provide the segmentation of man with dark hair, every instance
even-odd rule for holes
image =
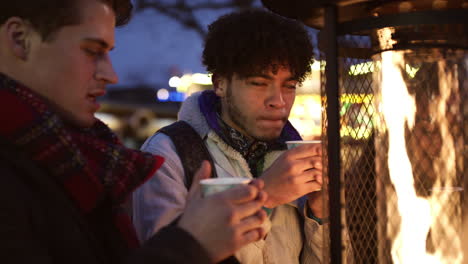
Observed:
[[[239,248],[264,236],[261,225],[266,216],[261,208],[266,199],[261,180],[201,199],[195,183],[190,191],[191,203],[187,204],[186,213],[139,247],[134,228],[123,210],[123,205],[132,191],[150,177],[165,162],[162,157],[125,148],[107,126],[93,116],[99,107],[96,98],[105,94],[105,84],[118,82],[109,57],[109,52],[114,46],[114,30],[116,25],[123,25],[128,21],[132,6],[129,0],[17,0],[0,2],[0,180],[0,259],[2,263],[68,264],[129,263],[213,263],[227,258]],[[210,165],[205,161],[195,176],[195,182],[210,175]]]
[[[218,177],[246,177],[263,179],[268,197],[266,204],[269,217],[264,226],[269,232],[264,239],[248,245],[235,254],[240,262],[248,264],[287,263],[320,263],[323,252],[323,230],[326,225],[326,216],[322,209],[321,189],[322,181],[322,169],[321,146],[317,144],[306,145],[286,151],[286,140],[301,140],[299,134],[289,122],[288,117],[296,95],[296,88],[311,70],[313,49],[308,33],[299,23],[262,10],[248,10],[223,16],[210,25],[203,54],[203,61],[212,76],[214,91],[205,91],[191,95],[183,104],[178,117],[192,126],[200,136],[209,151]],[[184,166],[171,138],[165,133],[157,133],[146,141],[142,148],[165,158],[166,162],[154,176],[133,194],[134,222],[140,239],[146,239],[184,212],[185,205],[188,200]],[[189,147],[194,142],[185,142]]]

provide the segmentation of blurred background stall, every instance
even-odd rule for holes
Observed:
[[[207,26],[221,15],[237,10],[249,8],[264,8],[259,0],[134,0],[135,10],[134,17],[128,25],[116,31],[116,48],[111,54],[115,69],[119,77],[119,83],[108,87],[108,93],[101,100],[102,107],[97,116],[110,126],[122,139],[127,146],[138,149],[146,138],[162,127],[175,121],[180,106],[187,96],[194,92],[212,88],[211,77],[206,73],[201,61],[202,46]],[[311,65],[313,72],[297,91],[298,96],[291,113],[291,122],[297,127],[304,139],[320,138],[322,112],[320,92],[320,65],[318,61]],[[317,31],[308,29],[315,44]]]

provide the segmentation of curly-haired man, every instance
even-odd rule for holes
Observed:
[[[129,0],[1,0],[0,5],[0,238],[0,259],[2,263],[71,264],[145,263],[164,264],[190,263],[207,264],[227,258],[243,246],[264,236],[264,230],[260,227],[267,214],[261,209],[267,197],[262,190],[262,181],[232,189],[201,200],[194,199],[186,208],[186,215],[153,236],[144,245],[139,246],[135,231],[123,209],[123,204],[134,189],[150,177],[163,163],[163,157],[125,148],[107,126],[93,116],[100,106],[95,99],[105,94],[105,85],[118,81],[108,54],[114,46],[114,27],[128,21],[132,6]],[[209,176],[209,165],[205,162],[196,175],[196,179]],[[196,185],[190,191],[196,199]],[[197,215],[203,215],[205,222],[199,222]],[[233,215],[237,220],[231,221]]]
[[[300,140],[300,135],[287,120],[296,95],[296,89],[310,71],[313,49],[308,33],[299,23],[262,10],[250,10],[232,13],[221,17],[209,26],[203,54],[203,61],[212,76],[214,91],[205,91],[193,94],[184,102],[179,113],[179,119],[188,123],[197,131],[210,153],[218,177],[246,177],[263,179],[268,197],[265,205],[270,213],[267,223],[263,226],[268,232],[264,239],[248,245],[237,252],[236,256],[241,263],[252,264],[321,263],[323,230],[326,225],[320,192],[322,183],[321,146],[315,144],[286,150],[285,140]],[[184,210],[187,194],[185,183],[184,167],[170,138],[165,133],[156,133],[143,145],[143,149],[165,157],[167,162],[152,178],[135,192],[133,201],[134,209],[134,222],[141,239],[145,239],[180,215]]]

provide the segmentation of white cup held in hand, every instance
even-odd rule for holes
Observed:
[[[242,177],[230,177],[228,178],[216,178],[204,179],[200,181],[201,188],[203,197],[219,192],[235,187],[239,185],[247,185],[251,180],[250,178]]]
[[[321,144],[321,140],[297,140],[295,141],[286,141],[287,147],[289,149],[291,149],[299,146],[303,144]]]

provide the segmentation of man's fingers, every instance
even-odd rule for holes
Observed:
[[[322,159],[321,157],[313,157],[311,160],[311,164],[313,168],[317,169],[322,170],[323,166]]]
[[[256,214],[252,215],[241,220],[239,224],[238,225],[238,229],[243,233],[247,232],[253,229],[259,228],[266,219],[267,217],[266,212],[263,210],[259,210]]]
[[[307,182],[304,186],[307,190],[306,194],[307,193],[309,193],[321,190],[322,188],[322,184],[321,184],[316,181],[309,181],[311,182]]]
[[[259,227],[259,228],[254,229],[244,233],[241,238],[240,244],[246,245],[248,244],[259,240],[266,235],[266,232],[262,229],[264,228]]]
[[[260,195],[262,199],[259,199],[249,202],[239,204],[235,205],[235,210],[239,211],[236,215],[239,219],[243,219],[252,215],[254,215],[261,211],[263,211],[261,209],[264,204],[266,200],[266,195]]]
[[[237,186],[219,193],[213,194],[219,197],[222,197],[233,202],[234,204],[238,204],[247,202],[255,199],[258,195],[259,190],[256,186],[250,185],[241,185]]]
[[[196,197],[200,197],[200,180],[209,178],[211,174],[211,165],[208,161],[204,160],[201,164],[200,168],[198,170],[195,174],[193,179],[192,184],[188,193],[187,200],[189,200]]]
[[[261,179],[254,179],[248,184],[251,185],[255,186],[259,189],[263,189],[264,187],[264,181]]]
[[[260,191],[258,194],[256,199],[258,199],[256,200],[262,203],[266,202],[266,201],[268,198],[268,194],[264,191]]]
[[[322,171],[321,170],[313,169],[309,169],[302,172],[302,173],[296,176],[294,176],[294,184],[297,185],[301,185],[306,183],[310,181],[314,181],[318,179],[316,178],[322,175]]]
[[[292,149],[287,151],[286,153],[288,153],[295,159],[301,159],[306,158],[312,156],[321,156],[322,154],[322,145],[319,143],[316,143],[312,144],[304,144]]]
[[[317,169],[321,170],[323,169],[322,158],[319,156],[312,156],[314,157],[310,157],[299,159],[294,161],[295,166],[296,166],[298,171],[304,171],[312,169]]]
[[[322,170],[314,169],[310,169],[306,171],[305,171],[300,175],[297,177],[299,178],[301,182],[316,181],[320,181],[318,182],[322,183]]]
[[[316,172],[315,176],[314,174],[315,181],[317,181],[321,186],[323,183],[323,177],[321,172]]]

